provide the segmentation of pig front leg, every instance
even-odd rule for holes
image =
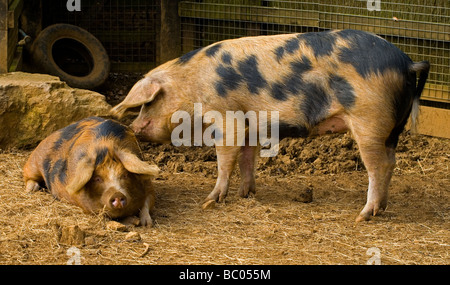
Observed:
[[[154,191],[151,187],[151,185],[147,185],[147,195],[143,206],[140,210],[139,217],[141,226],[146,226],[150,227],[153,225],[153,221],[150,215],[150,212],[154,206],[155,202],[155,195]]]
[[[218,167],[218,177],[215,186],[213,190],[206,199],[206,201],[211,201],[222,202],[226,197],[228,192],[229,182],[231,176],[241,147],[237,146],[216,146],[216,151]]]
[[[241,182],[239,192],[239,196],[243,198],[249,197],[249,193],[256,194],[255,185],[255,169],[258,147],[254,146],[242,146],[240,151],[239,160],[239,164],[241,176]]]

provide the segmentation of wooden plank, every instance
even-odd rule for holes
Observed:
[[[16,50],[12,61],[9,67],[9,72],[14,72],[19,70],[22,68],[23,58],[23,48],[22,46],[18,46]]]
[[[7,70],[9,70],[9,67],[14,57],[18,41],[18,27],[17,27],[13,29],[8,29],[8,33],[7,31],[8,36],[7,43],[8,41],[7,52]]]
[[[10,5],[8,11],[8,27],[11,28],[15,28],[17,25],[18,27],[18,19],[23,9],[23,4],[24,6],[23,0],[14,0]]]
[[[181,54],[181,24],[177,9],[179,0],[161,0],[161,17],[160,50],[160,62],[161,64],[175,58],[179,57]]]
[[[8,4],[8,0],[0,0],[0,73],[6,73],[8,70],[8,33],[7,20]]]
[[[420,111],[418,119],[418,126],[417,130],[419,134],[445,138],[450,138],[450,129],[449,125],[450,115],[450,109],[446,109],[430,107],[426,106],[420,106]],[[410,123],[409,121],[405,129],[410,130]]]

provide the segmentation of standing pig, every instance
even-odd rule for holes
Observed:
[[[24,179],[27,191],[36,191],[45,185],[55,197],[65,200],[80,207],[85,211],[97,213],[102,211],[111,218],[116,218],[130,216],[139,213],[141,225],[152,225],[152,220],[149,213],[154,204],[155,197],[150,178],[158,174],[159,170],[157,166],[148,164],[142,161],[139,145],[133,132],[130,128],[112,120],[107,120],[97,117],[90,117],[77,122],[55,132],[42,141],[30,156],[24,167]]]
[[[416,122],[419,100],[428,75],[429,63],[425,61],[416,63],[392,44],[374,34],[356,30],[337,30],[325,32],[251,37],[223,41],[188,53],[151,71],[133,87],[123,102],[113,108],[112,113],[121,118],[127,109],[141,107],[139,115],[132,124],[132,129],[145,140],[157,142],[170,142],[172,130],[177,126],[171,122],[171,115],[182,109],[193,116],[193,103],[202,103],[204,113],[213,109],[225,115],[227,111],[279,111],[279,139],[286,137],[304,137],[350,130],[359,147],[360,153],[369,175],[367,202],[356,220],[367,220],[387,207],[388,187],[395,164],[395,150],[399,137],[412,111],[412,125]],[[214,190],[207,196],[207,201],[221,201],[226,197],[231,175],[237,160],[240,167],[241,176],[240,196],[245,197],[251,192],[255,192],[255,163],[258,146],[216,146],[218,165],[218,178]],[[416,72],[421,73],[416,87]]]

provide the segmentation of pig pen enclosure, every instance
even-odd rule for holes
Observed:
[[[450,139],[430,135],[448,134],[450,94],[450,7],[448,1],[342,1],[266,1],[244,0],[218,1],[214,0],[192,1],[82,1],[81,12],[67,12],[66,1],[45,1],[41,4],[42,18],[38,21],[41,29],[55,23],[68,23],[83,27],[99,39],[108,53],[111,63],[111,72],[106,82],[96,90],[112,105],[119,103],[144,72],[157,65],[191,50],[228,38],[349,28],[375,32],[395,44],[415,61],[428,60],[432,66],[421,104],[444,116],[431,122],[440,130],[429,131],[422,120],[418,135],[411,135],[408,130],[401,134],[396,156],[397,161],[390,187],[387,211],[367,222],[354,223],[366,200],[368,178],[356,144],[349,134],[336,134],[315,138],[281,140],[279,154],[272,158],[259,158],[256,173],[256,195],[245,199],[237,195],[240,179],[238,170],[234,171],[226,203],[217,203],[213,209],[202,210],[204,199],[214,187],[217,176],[216,154],[213,147],[179,147],[141,142],[145,160],[158,164],[163,173],[153,181],[157,196],[152,228],[137,227],[130,220],[114,225],[109,218],[84,213],[76,206],[56,200],[44,191],[26,194],[21,171],[33,147],[0,149],[0,264],[187,264],[373,264],[375,256],[383,264],[450,264],[450,180]],[[73,247],[79,250],[79,260],[74,260]],[[11,126],[0,126],[2,131]]]

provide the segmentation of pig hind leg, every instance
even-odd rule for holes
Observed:
[[[37,191],[41,189],[41,187],[39,183],[39,182],[32,180],[27,180],[26,183],[26,192],[33,192]]]
[[[226,198],[228,191],[229,184],[230,178],[234,169],[238,155],[240,150],[240,146],[216,146],[216,151],[218,167],[218,177],[215,186],[213,190],[206,199],[207,202],[211,200],[221,202]]]
[[[40,190],[44,180],[43,177],[40,172],[38,167],[35,162],[35,158],[33,157],[28,161],[24,167],[24,178],[26,189],[27,192],[31,192]]]
[[[241,147],[239,158],[239,164],[241,176],[241,182],[239,192],[240,197],[244,198],[248,197],[250,193],[256,194],[255,185],[255,174],[256,154],[259,147],[253,146],[246,146]]]
[[[373,216],[386,209],[388,196],[388,189],[395,163],[395,150],[391,147],[386,147],[385,143],[386,139],[382,136],[372,136],[353,130],[353,134],[358,144],[361,156],[368,173],[369,179],[369,183],[367,195],[367,202],[363,209],[358,216],[357,221],[368,220]]]

